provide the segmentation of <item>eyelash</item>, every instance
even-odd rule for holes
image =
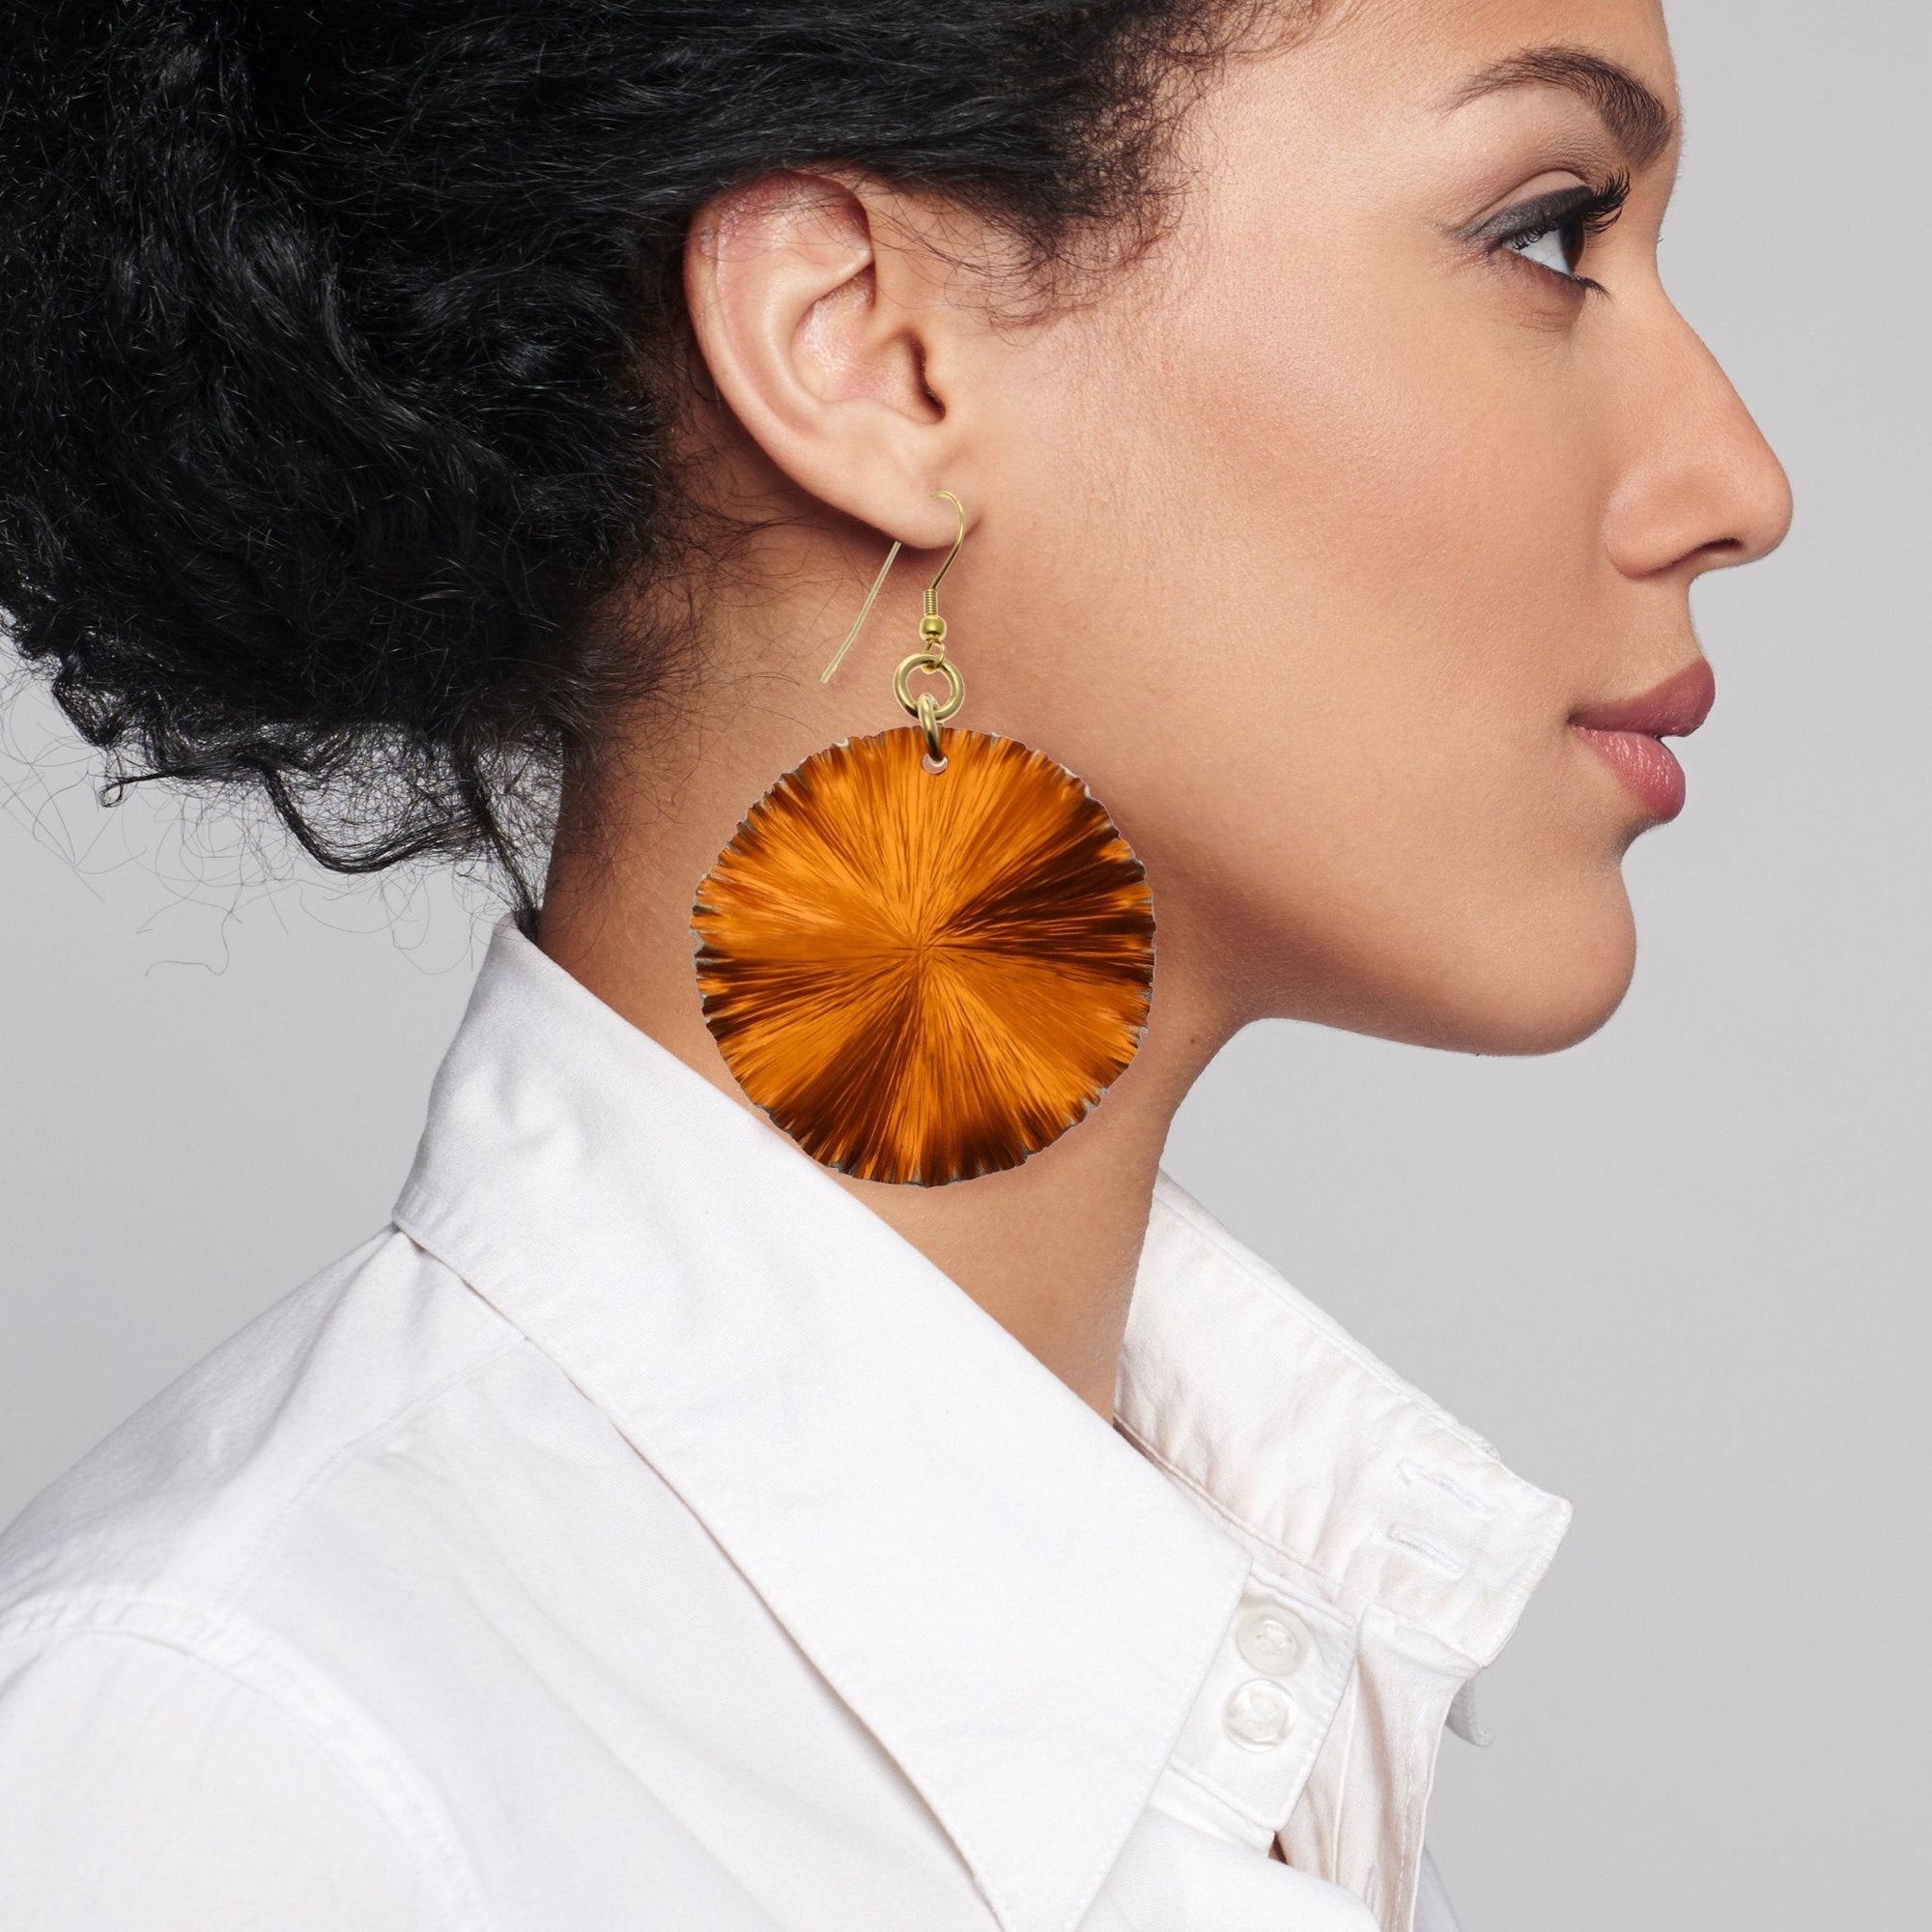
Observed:
[[[1628,173],[1616,173],[1597,188],[1580,187],[1558,190],[1497,215],[1482,237],[1492,254],[1510,254],[1543,276],[1554,275],[1583,291],[1603,292],[1601,283],[1576,272],[1561,276],[1545,265],[1530,261],[1516,244],[1575,226],[1581,231],[1576,256],[1580,263],[1589,239],[1608,229],[1620,215],[1632,188]]]

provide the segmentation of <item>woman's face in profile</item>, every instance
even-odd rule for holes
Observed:
[[[1682,802],[1657,733],[1693,728],[1710,696],[1687,605],[1692,579],[1773,548],[1790,515],[1786,480],[1736,395],[1659,283],[1657,242],[1677,156],[1676,96],[1662,18],[1648,0],[1338,0],[1301,42],[1230,66],[1187,121],[1182,194],[1168,234],[1132,269],[1040,328],[985,338],[989,380],[975,384],[977,498],[994,507],[969,547],[953,602],[958,639],[1001,635],[998,700],[1094,788],[1150,865],[1167,946],[1183,946],[1241,1018],[1280,1012],[1437,1045],[1499,1052],[1553,1049],[1601,1025],[1629,983],[1634,942],[1619,860],[1634,838]]]

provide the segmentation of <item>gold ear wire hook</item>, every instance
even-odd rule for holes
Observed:
[[[937,615],[937,591],[962,548],[967,527],[963,504],[952,491],[936,491],[933,496],[952,502],[957,516],[957,535],[947,557],[924,594],[922,635],[943,655],[944,620]],[[862,629],[901,549],[901,541],[894,541],[850,630],[821,675],[821,683],[829,682]]]
[[[935,497],[946,499],[954,505],[957,521],[957,533],[947,558],[926,591],[927,611],[933,611],[939,586],[960,553],[966,532],[966,514],[959,498],[952,491],[942,490],[933,493]]]

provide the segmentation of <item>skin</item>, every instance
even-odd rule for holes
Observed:
[[[1231,62],[1188,111],[1178,159],[1183,188],[1155,245],[1041,317],[1016,323],[975,269],[1007,258],[998,230],[855,174],[780,174],[718,200],[693,225],[685,285],[703,365],[688,428],[688,478],[702,500],[771,526],[701,596],[700,672],[627,725],[604,786],[569,801],[541,922],[543,947],[609,1004],[742,1101],[697,1009],[688,921],[696,884],[772,779],[836,739],[906,724],[889,686],[954,526],[942,487],[966,503],[970,530],[942,598],[968,697],[958,723],[1035,744],[1085,778],[1145,862],[1159,923],[1153,1014],[1137,1059],[1085,1122],[1013,1172],[930,1190],[837,1179],[926,1254],[1097,1411],[1108,1417],[1134,1271],[1171,1117],[1204,1065],[1248,1022],[1289,1016],[1446,1049],[1515,1054],[1559,1050],[1604,1024],[1630,983],[1635,940],[1619,861],[1651,820],[1572,719],[1648,689],[1695,661],[1690,582],[1771,551],[1790,520],[1786,478],[1731,386],[1660,285],[1655,249],[1678,145],[1627,155],[1588,92],[1543,79],[1456,99],[1495,64],[1553,43],[1616,63],[1677,112],[1662,14],[1646,0],[1335,0],[1311,35]],[[1600,292],[1471,232],[1501,210],[1628,169],[1629,202],[1577,264]],[[893,537],[910,549],[836,681],[818,680]]]

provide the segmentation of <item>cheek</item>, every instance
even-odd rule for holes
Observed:
[[[1222,555],[1220,602],[1255,612],[1265,598],[1291,601],[1256,637],[1257,651],[1338,699],[1326,725],[1347,725],[1351,708],[1386,728],[1408,713],[1494,728],[1530,727],[1572,701],[1604,582],[1602,440],[1582,416],[1563,344],[1467,326],[1453,300],[1347,299],[1347,281],[1312,300],[1236,319],[1191,366],[1197,379],[1168,392],[1178,406],[1161,428],[1170,448],[1185,452],[1189,500],[1237,539]],[[1376,693],[1373,705],[1350,707],[1348,691]]]
[[[1463,314],[1443,288],[1363,296],[1369,278],[1336,263],[1299,281],[1231,278],[1234,300],[1190,307],[1115,356],[1110,384],[1076,384],[1097,408],[1077,440],[1089,624],[1133,670],[1131,706],[1090,706],[1094,759],[1118,766],[1122,812],[1217,912],[1251,922],[1252,953],[1333,980],[1331,1018],[1459,1043],[1529,1045],[1588,1029],[1616,1002],[1629,970],[1628,912],[1615,864],[1629,836],[1566,726],[1606,652],[1614,601],[1601,533],[1605,443],[1577,394],[1569,342]],[[1498,1039],[1506,1012],[1530,1030],[1521,1041]],[[1530,1011],[1525,980],[1561,1010]]]

